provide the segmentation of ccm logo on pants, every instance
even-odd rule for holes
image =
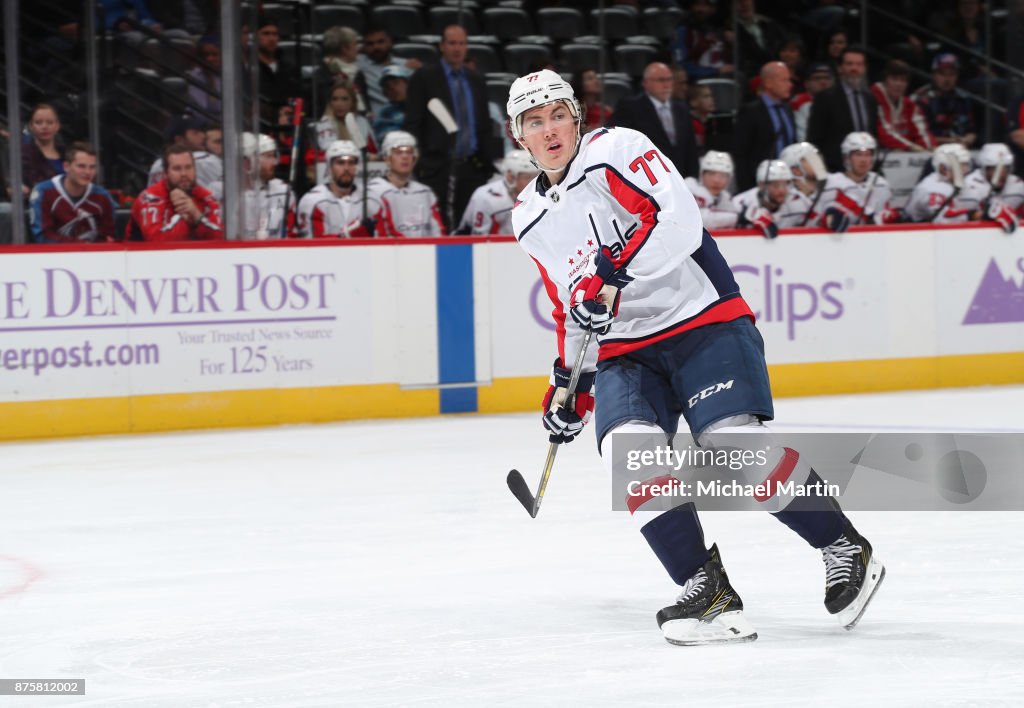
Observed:
[[[716,384],[704,389],[690,398],[688,401],[688,407],[691,408],[700,400],[702,400],[720,391],[729,389],[733,386],[734,380],[729,380],[728,382]]]

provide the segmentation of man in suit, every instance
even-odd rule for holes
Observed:
[[[828,169],[834,172],[844,172],[840,143],[850,132],[863,131],[877,138],[877,126],[878,106],[866,83],[866,55],[864,50],[856,47],[847,47],[840,55],[838,69],[840,80],[837,85],[817,95],[812,104],[807,133],[807,140],[818,147],[823,155]]]
[[[464,66],[467,52],[467,34],[461,26],[449,25],[444,29],[439,47],[441,56],[440,64],[427,66],[416,71],[409,80],[406,102],[405,130],[417,138],[421,153],[416,169],[417,177],[434,191],[444,214],[449,233],[458,223],[450,223],[463,213],[471,195],[477,188],[488,181],[494,172],[490,151],[491,139],[491,121],[489,116],[485,81],[480,75]],[[443,102],[458,125],[453,147],[443,126],[427,109],[428,100],[437,97]],[[448,193],[449,173],[453,168],[455,177],[454,195]]]
[[[645,134],[665,156],[669,157],[682,175],[696,177],[698,173],[698,152],[692,126],[692,121],[686,102],[672,98],[673,84],[673,73],[665,63],[655,62],[645,68],[642,81],[643,93],[636,96],[620,98],[612,117],[611,124],[634,129]]]
[[[760,73],[762,91],[758,99],[744,106],[739,113],[732,152],[736,163],[736,176],[738,188],[745,191],[755,185],[755,168],[763,160],[776,159],[787,145],[796,142],[796,123],[794,115],[788,103],[793,88],[789,68],[779,60],[763,64]]]

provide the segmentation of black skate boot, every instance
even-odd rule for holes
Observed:
[[[841,624],[848,630],[856,625],[885,576],[885,568],[875,557],[870,543],[849,525],[837,541],[821,549],[826,568],[826,593],[824,603],[828,612],[837,616]]]
[[[707,563],[688,579],[674,605],[664,608],[657,613],[657,621],[667,641],[672,644],[686,646],[709,644],[752,641],[758,638],[755,630],[744,617],[742,601],[730,584],[722,564],[717,545],[713,545],[709,551],[711,558]]]

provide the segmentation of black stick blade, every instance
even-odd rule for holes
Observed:
[[[535,518],[535,500],[523,476],[516,470],[511,470],[507,477],[507,484],[510,490],[516,498],[528,512],[532,518]]]

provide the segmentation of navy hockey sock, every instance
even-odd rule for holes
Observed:
[[[834,542],[842,533],[848,522],[837,501],[831,496],[810,495],[795,498],[781,511],[771,514],[799,535],[813,547],[822,548]],[[818,474],[811,470],[805,483],[812,489],[814,484],[824,484]]]
[[[688,503],[663,513],[642,527],[641,531],[654,552],[674,582],[683,586],[689,578],[710,559],[704,540],[703,532],[693,503]]]

